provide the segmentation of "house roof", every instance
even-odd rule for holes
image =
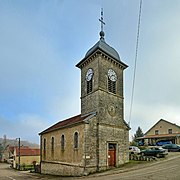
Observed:
[[[162,138],[171,137],[175,137],[180,136],[180,133],[175,133],[171,134],[165,134],[151,135],[146,135],[142,137],[136,138],[139,139],[145,139],[158,138]]]
[[[172,123],[166,120],[162,119],[160,119],[157,123],[152,126],[145,134],[145,135],[152,129],[161,121],[163,121],[170,124],[175,126],[179,128],[180,128],[180,126]]]
[[[56,130],[72,125],[78,123],[82,122],[88,117],[92,116],[92,114],[84,115],[83,117],[80,113],[79,115],[66,119],[62,121],[60,121],[57,123],[46,129],[40,133],[39,134],[39,135],[43,134]]]
[[[20,147],[20,156],[39,156],[40,154],[40,149],[30,148],[25,147],[24,149],[24,147]],[[16,155],[17,157],[19,153],[19,149],[17,146],[16,148]]]

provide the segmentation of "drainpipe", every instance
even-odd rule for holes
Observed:
[[[40,135],[40,175],[41,173],[41,168],[42,156],[42,135]]]
[[[86,124],[89,124],[85,122],[84,135],[84,174],[85,176],[86,166]]]
[[[96,170],[98,173],[99,169],[99,123],[97,123],[97,127],[96,134],[97,139],[96,142],[97,140],[96,144],[97,142],[96,147],[97,145],[96,150],[96,160],[97,158],[96,164],[97,162],[96,166]]]

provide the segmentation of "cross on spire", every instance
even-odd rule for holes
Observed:
[[[105,25],[105,22],[103,20],[103,8],[101,8],[101,19],[98,20],[101,22],[101,32],[100,33],[101,39],[105,39],[104,38],[103,25]]]
[[[101,8],[101,19],[98,20],[101,22],[101,31],[103,31],[103,25],[105,25],[105,22],[103,20],[103,8]]]

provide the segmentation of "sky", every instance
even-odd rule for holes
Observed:
[[[81,109],[80,104],[80,70],[74,66],[83,59],[86,53],[99,39],[100,25],[99,20],[102,6],[104,10],[104,20],[106,24],[104,28],[106,42],[118,51],[121,60],[129,66],[124,72],[124,105],[125,121],[129,122],[135,54],[138,18],[140,0],[134,0],[34,0],[27,1],[23,0],[0,0],[0,138],[4,135],[11,139],[19,138],[32,142],[39,143],[39,137],[38,133],[57,122],[64,119],[80,114]],[[140,125],[144,133],[160,119],[164,119],[176,124],[180,125],[180,70],[180,0],[143,0],[142,7],[141,21],[137,62],[135,87],[131,118],[130,121],[130,137],[134,134]]]

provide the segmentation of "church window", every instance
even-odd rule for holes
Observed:
[[[65,136],[63,134],[61,137],[61,149],[64,150],[65,144]]]
[[[78,140],[79,142],[78,132],[75,132],[74,135],[74,148],[78,148],[79,143]]]
[[[54,151],[54,137],[52,137],[51,140],[51,150]]]
[[[92,92],[93,81],[93,77],[94,73],[92,68],[89,68],[86,74],[87,90],[87,94],[91,92]]]
[[[111,79],[108,77],[108,91],[113,93],[116,94],[116,81],[109,80]]]
[[[91,92],[92,92],[92,79],[88,81],[87,82],[87,94]]]
[[[43,150],[44,154],[44,159],[46,156],[46,139],[44,138],[43,142],[43,146],[44,152]]]
[[[46,149],[46,139],[44,137],[43,148],[45,152]]]

